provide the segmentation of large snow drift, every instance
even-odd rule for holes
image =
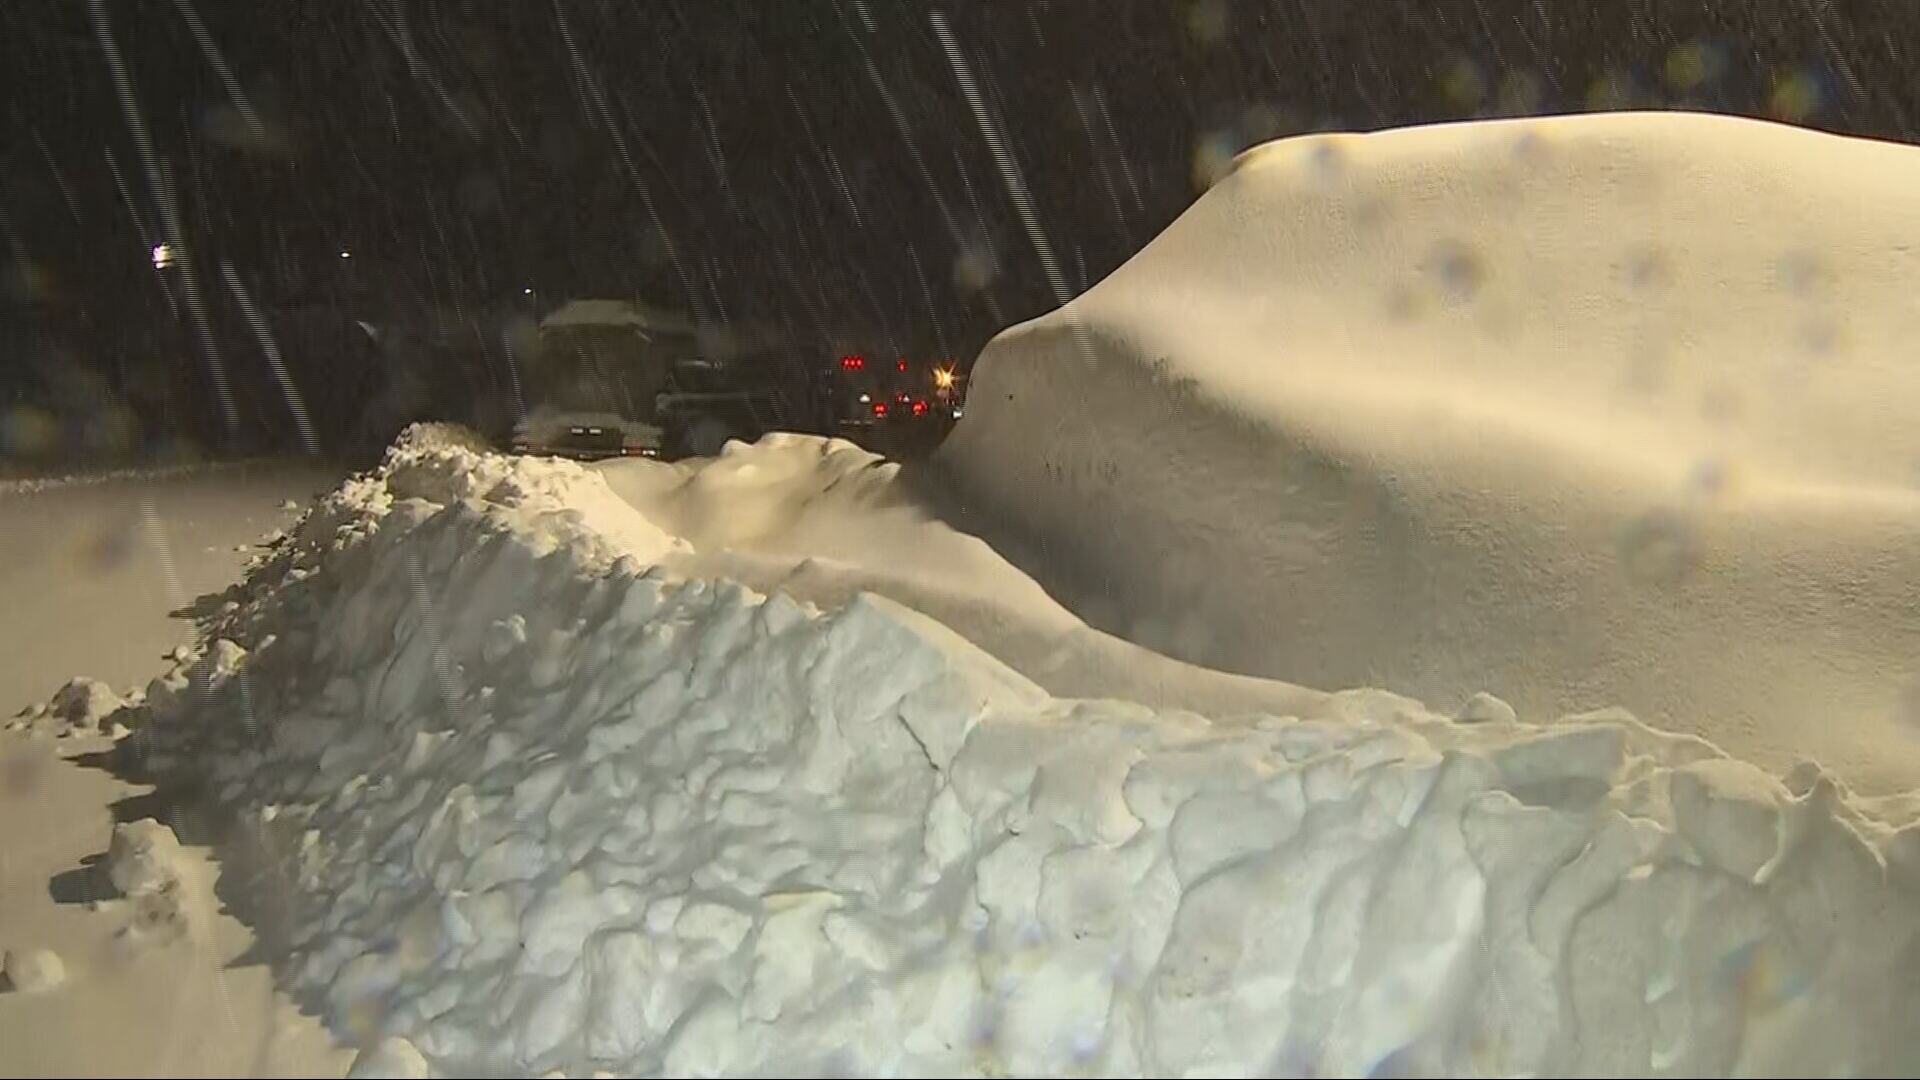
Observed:
[[[731,443],[717,460],[667,467],[608,465],[601,472],[611,489],[685,544],[662,564],[679,577],[724,577],[763,591],[777,590],[824,607],[841,607],[863,591],[877,593],[927,614],[1054,694],[1069,697],[1112,697],[1148,704],[1218,712],[1291,711],[1315,708],[1325,695],[1296,686],[1198,668],[1090,628],[990,546],[935,517],[916,475],[842,440],[773,434],[754,444]]]
[[[1864,789],[1900,790],[1919,780],[1920,660],[1920,362],[1920,150],[1723,117],[1665,113],[1564,117],[1291,139],[1250,150],[1225,179],[1137,257],[1064,309],[1001,334],[974,370],[968,413],[940,456],[974,506],[1048,557],[1041,579],[1096,625],[1185,659],[1327,689],[1379,685],[1446,706],[1490,688],[1531,716],[1622,704],[1652,722],[1700,732],[1777,771],[1811,756]]]
[[[689,548],[577,465],[490,456],[416,431],[373,473],[328,496],[247,582],[201,658],[152,685],[125,752],[162,772],[194,764],[284,857],[267,875],[289,905],[287,979],[343,1031],[397,1060],[412,1046],[442,1073],[660,1071],[675,1074],[1311,1074],[1886,1073],[1914,1067],[1920,831],[1904,803],[1860,804],[1812,766],[1780,783],[1696,740],[1660,736],[1622,717],[1572,718],[1553,728],[1447,722],[1377,691],[1332,696],[1312,715],[1209,719],[1118,702],[1057,699],[922,614],[867,594],[833,610],[661,569]]]

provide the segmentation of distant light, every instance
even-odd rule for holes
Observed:
[[[872,405],[873,414],[877,417],[885,417],[888,413],[888,405],[884,402],[874,402]]]
[[[860,394],[858,399],[860,403],[865,404],[869,403],[871,399],[870,395],[863,393]]]
[[[534,292],[534,290],[531,286],[523,287],[523,295],[531,296]]]
[[[905,373],[908,369],[908,361],[902,357],[901,359],[897,360],[897,371]]]
[[[352,255],[351,251],[347,249],[342,249],[339,253],[339,257],[343,259],[350,259]]]
[[[173,265],[175,260],[174,252],[170,244],[163,243],[155,245],[152,249],[151,258],[155,269],[164,269]]]
[[[952,408],[952,415],[955,420],[959,419],[963,417],[963,409],[959,407]]]
[[[949,389],[954,385],[955,377],[953,369],[948,367],[935,368],[934,379],[936,386],[942,389]]]

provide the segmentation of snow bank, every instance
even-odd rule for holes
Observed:
[[[1212,722],[1190,713],[1052,697],[927,617],[870,595],[832,611],[658,568],[679,544],[578,466],[482,455],[416,436],[321,504],[250,579],[211,647],[148,693],[149,718],[120,748],[158,765],[193,763],[280,848],[295,918],[285,977],[370,1050],[368,1072],[418,1071],[413,1051],[440,1073],[927,1074],[1503,1073],[1870,1073],[1910,1067],[1920,1047],[1911,1023],[1920,833],[1890,802],[1870,815],[1811,766],[1780,783],[1691,739],[1657,735],[1622,717],[1578,717],[1548,731],[1509,723],[1491,703],[1457,726],[1377,691],[1334,696],[1318,715]]]
[[[931,511],[924,477],[842,440],[776,432],[752,444],[732,442],[718,459],[690,464],[611,462],[598,468],[611,490],[688,546],[662,565],[679,577],[722,577],[831,608],[842,607],[861,592],[875,592],[930,616],[1059,697],[1099,696],[1205,711],[1293,711],[1316,707],[1323,694],[1274,681],[1241,677],[1184,664],[1091,628],[1047,594],[1036,582],[976,536],[959,531]]]
[[[1700,732],[1779,772],[1810,755],[1865,789],[1903,790],[1920,779],[1920,746],[1901,692],[1920,671],[1920,426],[1911,422],[1920,379],[1910,345],[1920,334],[1920,150],[1733,118],[1665,113],[1562,117],[1289,139],[1258,148],[1141,254],[1060,311],[1003,333],[986,349],[973,375],[968,411],[940,456],[984,518],[1007,521],[1046,558],[1039,576],[1094,624],[1188,660],[1328,689],[1379,685],[1451,708],[1485,687],[1534,717],[1618,703],[1655,723]]]

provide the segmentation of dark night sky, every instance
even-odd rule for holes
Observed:
[[[1904,139],[1920,106],[1920,9],[1908,0],[1355,2],[1275,0],[570,0],[106,0],[112,32],[175,193],[219,348],[235,369],[259,368],[259,353],[215,267],[228,261],[270,310],[304,303],[378,321],[502,312],[530,285],[547,305],[571,295],[642,295],[704,315],[784,324],[807,351],[862,339],[967,356],[998,327],[1052,307],[1051,291],[928,14],[941,10],[1022,173],[1072,289],[1098,279],[1166,225],[1199,192],[1208,163],[1259,139],[1325,127],[1360,129],[1475,116],[1641,105],[1785,116],[1815,126]],[[196,380],[193,337],[170,310],[107,160],[110,154],[147,229],[160,218],[86,0],[16,0],[0,5],[0,233],[0,309],[14,400],[44,394],[63,368],[95,371],[109,394],[161,362]],[[259,126],[249,123],[218,67],[224,66]]]

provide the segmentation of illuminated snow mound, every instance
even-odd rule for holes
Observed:
[[[438,1073],[797,1075],[1567,1074],[1892,1073],[1920,1062],[1913,1023],[1920,831],[1885,805],[1870,814],[1815,768],[1778,782],[1691,739],[1661,736],[1623,717],[1572,718],[1548,730],[1499,721],[1454,725],[1377,691],[1336,695],[1314,716],[1251,716],[1225,722],[1118,702],[1055,699],[927,617],[873,596],[828,611],[723,581],[680,580],[650,565],[683,549],[581,466],[491,456],[416,432],[374,473],[345,483],[255,568],[198,659],[148,689],[145,719],[120,750],[163,769],[194,764],[278,858],[255,884],[279,890],[289,934],[282,976],[341,1032],[397,1060],[411,1044]]]
[[[973,371],[967,416],[941,453],[974,504],[1048,550],[1041,579],[1097,625],[1189,660],[1327,689],[1379,685],[1446,707],[1489,688],[1532,716],[1621,704],[1651,722],[1697,732],[1781,773],[1808,755],[1863,789],[1902,790],[1920,780],[1920,542],[1920,361],[1920,150],[1729,117],[1666,113],[1543,118],[1289,139],[1259,147],[1135,258],[1061,310],[1002,333]]]

